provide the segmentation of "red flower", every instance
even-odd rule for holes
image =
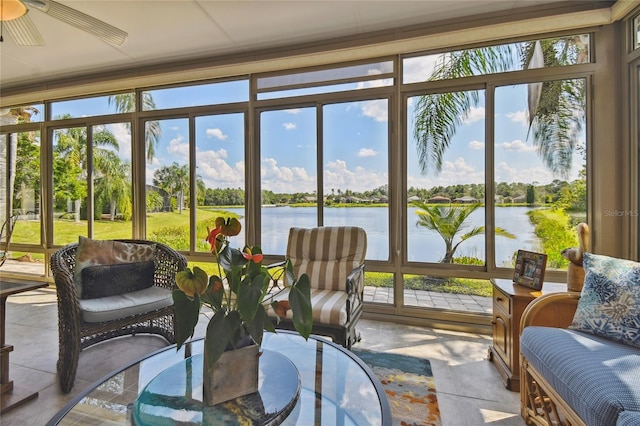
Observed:
[[[223,289],[223,285],[222,281],[219,278],[215,277],[217,278],[213,283],[212,288],[211,286],[211,291],[215,293],[220,291]]]
[[[286,317],[287,311],[291,309],[289,303],[286,299],[282,301],[274,302],[272,306],[273,307],[275,312],[278,316],[282,318]]]
[[[260,253],[252,254],[252,249],[247,246],[246,246],[241,253],[244,258],[248,261],[252,261],[257,264],[262,262],[263,258],[263,254]]]
[[[217,252],[219,248],[218,237],[221,233],[222,232],[222,228],[223,227],[219,226],[212,230],[210,230],[208,226],[207,229],[208,234],[206,238],[206,240],[211,246],[211,250],[212,254]]]

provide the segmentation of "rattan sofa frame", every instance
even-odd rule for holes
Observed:
[[[68,393],[74,385],[80,352],[90,346],[115,337],[145,333],[155,334],[164,337],[170,345],[175,343],[174,318],[174,310],[171,306],[137,315],[106,322],[88,323],[83,320],[80,304],[80,298],[73,279],[78,243],[73,243],[58,250],[51,257],[51,267],[57,292],[59,331],[59,358],[57,364],[60,387],[64,393]],[[154,257],[155,269],[153,285],[169,289],[176,288],[175,273],[187,267],[187,261],[184,256],[164,244],[154,242],[156,246]],[[117,241],[144,244],[152,241],[128,239],[118,239]]]

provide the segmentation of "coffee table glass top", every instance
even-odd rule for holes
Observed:
[[[262,349],[259,365],[259,378],[258,391],[226,402],[210,406],[203,404],[203,354],[197,354],[187,358],[167,368],[152,380],[139,395],[133,406],[133,424],[154,426],[173,422],[180,425],[195,424],[241,424],[249,419],[249,424],[279,424],[281,420],[287,418],[295,406],[300,392],[300,382],[297,369],[289,359],[278,352]]]
[[[311,337],[306,341],[297,334],[286,331],[276,333],[265,333],[262,348],[281,354],[290,360],[297,369],[301,387],[297,401],[290,414],[280,423],[286,425],[334,424],[349,425],[391,425],[391,417],[388,403],[379,381],[367,366],[349,351],[322,338]],[[73,400],[50,421],[48,425],[95,424],[103,423],[127,425],[135,424],[133,414],[136,400],[148,384],[170,367],[184,362],[188,356],[202,353],[202,341],[198,340],[176,352],[175,346],[160,350],[92,385]]]

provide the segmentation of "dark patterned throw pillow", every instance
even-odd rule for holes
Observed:
[[[144,289],[152,286],[154,282],[154,273],[155,269],[153,260],[150,261],[107,265],[86,266],[82,271],[82,291],[81,298],[86,299],[90,299],[110,296],[122,294]]]

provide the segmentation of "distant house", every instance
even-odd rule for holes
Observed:
[[[408,202],[419,201],[420,201],[420,198],[417,196],[410,196],[412,197],[408,197],[407,200]]]
[[[428,199],[428,203],[451,203],[451,199],[450,198],[438,195],[439,196],[430,197],[432,198]]]
[[[454,202],[459,203],[467,203],[471,204],[474,203],[478,203],[479,201],[478,199],[470,196],[465,196],[461,197],[454,199]]]
[[[526,196],[524,195],[519,195],[521,196],[513,197],[513,203],[525,203],[526,201]]]

